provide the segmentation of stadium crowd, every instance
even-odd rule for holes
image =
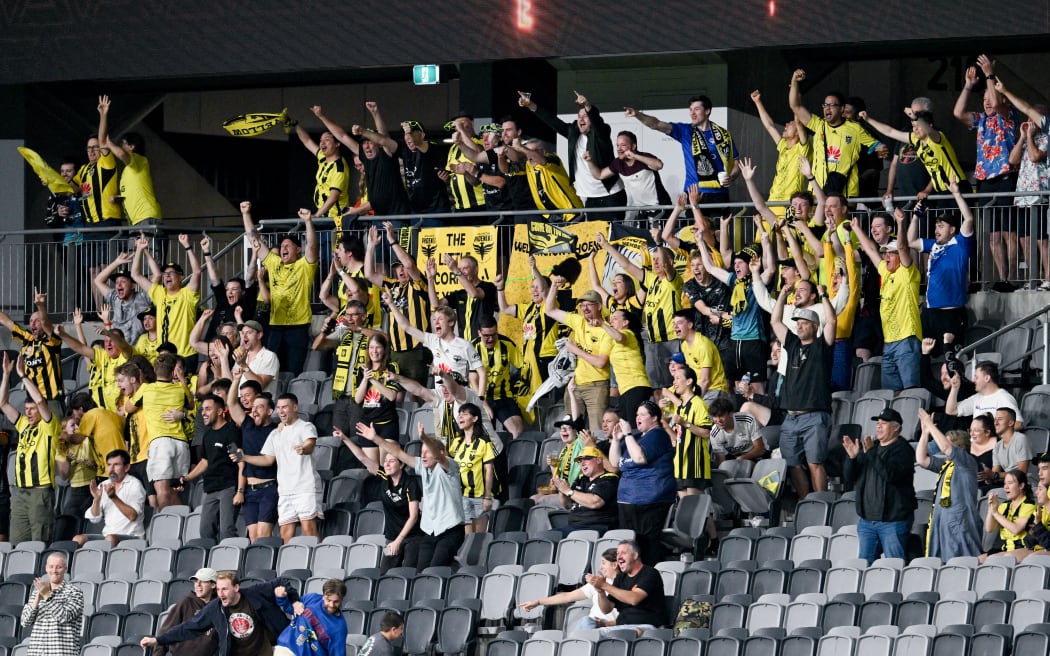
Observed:
[[[1014,289],[1020,240],[1028,264],[1047,272],[1045,233],[1031,255],[1027,234],[979,216],[1008,206],[1041,214],[1043,197],[1005,197],[973,210],[965,198],[975,181],[977,192],[1048,191],[1046,110],[1016,96],[982,55],[952,113],[976,134],[976,170],[964,171],[929,99],[915,98],[900,121],[869,117],[861,99],[828,91],[814,113],[801,96],[802,69],[789,80],[792,121],[778,128],[756,90],[750,98],[779,155],[771,188],[759,189],[752,159],[739,153],[730,130],[711,121],[712,102],[704,95],[688,99],[690,123],[672,123],[628,106],[626,116],[681,143],[682,164],[638,151],[634,132],[613,133],[597,107],[577,92],[578,117],[568,124],[521,92],[518,103],[568,139],[567,163],[543,140],[525,138],[514,116],[478,128],[466,112],[450,117],[451,145],[429,140],[423,125],[407,116],[392,130],[375,102],[365,103],[373,125],[342,127],[315,105],[310,110],[327,128],[317,139],[291,118],[284,124],[318,160],[313,206],[299,211],[297,228],[277,235],[259,228],[249,202],[240,203],[250,264],[243,277],[219,278],[210,239],[177,235],[188,270],[168,254],[144,143],[132,133],[115,142],[107,130],[110,98],[99,98],[99,132],[87,141],[88,164],[61,167],[79,191],[49,206],[66,226],[141,228],[131,251],[118,253],[94,278],[100,306],[76,312],[70,328],[50,321],[46,290],[37,291],[27,327],[0,313],[21,353],[3,360],[0,409],[13,427],[9,516],[0,515],[0,534],[11,543],[137,539],[147,537],[149,517],[187,501],[199,485],[200,537],[217,543],[225,539],[330,535],[325,510],[362,506],[325,493],[333,476],[352,468],[369,474],[362,498],[381,502],[385,568],[462,565],[473,535],[495,530],[501,506],[562,508],[560,532],[632,530],[575,591],[523,602],[523,610],[592,598],[585,628],[643,630],[668,624],[663,582],[654,567],[673,551],[717,557],[726,521],[744,521],[741,511],[715,504],[685,550],[667,541],[665,526],[687,496],[717,495],[720,480],[756,478],[778,499],[786,491],[800,503],[843,486],[855,492],[858,558],[1039,558],[1050,545],[1050,459],[1032,452],[1018,398],[1003,387],[995,361],[963,362],[954,354],[967,340],[970,261],[978,240],[990,240],[1000,292]],[[241,588],[237,573],[201,569],[181,618],[141,644],[158,648],[209,635],[194,653],[302,653],[289,629],[310,632],[332,654],[343,654],[346,630],[338,616],[347,588],[338,578],[302,598],[285,579]],[[403,215],[419,215],[423,227],[446,225],[426,215],[458,211],[465,226],[492,222],[483,213],[574,209],[565,219],[628,225],[648,243],[639,253],[600,231],[595,252],[542,271],[533,257],[500,246],[499,259],[529,258],[528,297],[509,299],[505,274],[483,279],[475,256],[419,259],[402,240]],[[81,633],[67,628],[77,604],[56,551],[31,593],[20,621],[31,633],[30,654],[78,654]],[[861,366],[877,362],[886,399],[915,397],[924,408],[908,419],[888,403],[869,419],[872,434],[835,434],[832,399],[849,399]],[[914,537],[916,463],[937,478],[927,536]],[[757,212],[746,230],[708,205],[725,202],[740,177]],[[86,391],[66,394],[60,370],[63,347],[81,356],[91,375]],[[390,612],[362,652],[386,653],[404,621]],[[685,187],[670,194],[660,180],[661,168],[684,165]],[[515,442],[554,439],[525,463],[513,456]],[[885,194],[885,212],[851,208],[851,198]],[[296,396],[294,380],[323,381],[324,398]],[[591,288],[574,298],[572,289],[585,266]],[[883,158],[891,159],[888,189],[877,189]],[[457,290],[438,293],[439,272],[453,276]],[[102,324],[94,341],[84,315],[95,311]],[[210,305],[201,305],[204,273],[212,292]],[[779,523],[779,506],[754,520]],[[508,324],[521,325],[519,340],[500,333]],[[17,373],[25,406],[12,402]],[[405,421],[426,408],[432,422]],[[329,435],[341,446],[318,448]]]

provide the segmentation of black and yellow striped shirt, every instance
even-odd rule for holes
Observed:
[[[711,454],[708,437],[695,435],[690,431],[683,428],[682,437],[675,448],[674,461],[675,478],[689,480],[702,479],[708,481],[711,477]],[[710,429],[711,423],[703,398],[695,394],[674,410],[690,425]]]
[[[469,442],[462,436],[457,435],[451,442],[449,452],[453,459],[459,464],[464,497],[469,498],[479,498],[485,496],[485,477],[484,464],[489,463],[494,463],[495,455],[492,443],[488,440],[476,438]],[[496,490],[491,490],[494,495]]]
[[[464,288],[449,293],[445,297],[449,306],[455,309],[457,313],[457,324],[459,335],[468,341],[472,341],[477,335],[480,328],[480,321],[484,315],[495,316],[499,311],[497,299],[498,291],[493,283],[481,279],[474,285],[483,293],[483,297],[472,297]]]
[[[505,336],[497,335],[494,345],[491,349],[486,348],[480,336],[473,340],[472,344],[478,352],[487,373],[488,386],[486,392],[486,400],[514,399],[511,382],[511,367],[521,370],[522,360],[520,352],[516,344]]]
[[[20,415],[14,427],[19,435],[16,453],[15,474],[15,483],[18,487],[29,488],[55,485],[54,465],[57,441],[61,431],[61,421],[53,414],[49,423],[42,420],[32,424],[25,415]]]
[[[559,329],[561,324],[545,314],[541,305],[531,302],[527,304],[520,303],[516,305],[516,316],[521,320],[523,339],[522,349],[523,353],[528,349],[532,349],[537,362],[544,358],[552,358],[558,355],[556,341],[561,335]],[[543,376],[548,372],[544,371]]]
[[[389,289],[393,302],[407,319],[409,324],[425,333],[430,332],[430,323],[431,307],[426,282],[422,280],[412,280],[406,283],[402,283],[388,278],[383,284]],[[420,346],[419,342],[410,336],[399,323],[391,320],[389,327],[392,350],[398,352],[410,350]]]
[[[313,197],[315,208],[320,209],[327,200],[332,189],[337,189],[340,193],[339,198],[332,204],[327,213],[329,217],[340,216],[349,206],[349,192],[350,170],[345,159],[341,157],[330,162],[326,160],[324,152],[319,148],[316,153],[318,166],[315,178],[316,183]]]
[[[13,337],[22,343],[20,351],[25,364],[26,376],[35,383],[46,400],[52,400],[60,398],[63,393],[63,381],[61,371],[61,340],[53,335],[46,335],[41,339],[34,338],[31,332],[16,324],[11,331]]]
[[[122,218],[122,207],[112,199],[119,196],[119,179],[116,158],[112,153],[101,153],[96,163],[83,165],[74,177],[74,181],[80,188],[82,212],[87,225],[96,224],[103,220]]]
[[[669,280],[657,275],[651,269],[645,269],[643,284],[646,291],[646,296],[643,308],[643,315],[650,342],[654,343],[670,341],[674,338],[672,323],[674,313],[681,308],[681,299],[684,282],[681,276],[676,271],[674,279]]]
[[[456,211],[475,210],[485,207],[484,191],[481,184],[472,185],[465,175],[457,174],[452,172],[453,167],[460,163],[467,163],[473,165],[473,161],[464,155],[459,146],[455,144],[450,148],[447,160],[447,169],[450,173],[449,183]],[[482,141],[474,137],[474,141],[478,148],[482,147]]]

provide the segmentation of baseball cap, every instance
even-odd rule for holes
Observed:
[[[596,291],[592,290],[588,290],[581,295],[578,302],[590,302],[599,304],[602,304],[602,299],[600,295]]]
[[[246,327],[251,329],[257,332],[263,332],[263,328],[260,322],[253,320],[249,320],[237,326],[238,330]]]
[[[668,362],[670,362],[682,365],[686,364],[685,357],[683,353],[679,352],[671,355]]]
[[[793,258],[785,258],[787,259],[780,260],[779,263],[780,266],[786,268],[793,268],[798,269],[797,264]]]
[[[892,240],[880,248],[880,253],[893,252],[898,252],[898,244],[897,240]]]
[[[903,424],[903,419],[899,412],[891,408],[884,408],[878,415],[871,418],[872,421],[879,421],[894,422],[899,424]]]
[[[596,447],[592,446],[588,446],[583,449],[575,459],[577,461],[587,458],[594,458],[601,459],[603,456],[602,452]]]
[[[795,322],[803,320],[809,321],[819,326],[819,317],[815,311],[807,308],[800,309],[796,309],[792,317]]]
[[[133,281],[132,275],[128,269],[118,269],[112,273],[109,278],[112,282],[119,278],[123,277]]]
[[[575,428],[576,423],[570,414],[565,414],[563,417],[554,423],[554,428],[559,428],[564,425],[567,425],[571,427]]]
[[[162,272],[165,272],[169,269],[173,269],[178,275],[184,275],[184,270],[182,266],[176,262],[168,262],[162,266]]]
[[[157,317],[157,310],[155,306],[151,305],[137,315],[138,320],[142,321],[145,317],[150,316]]]
[[[1044,462],[1050,463],[1050,451],[1044,451],[1043,453],[1037,454],[1031,459],[1031,464],[1036,466]]]
[[[197,570],[195,574],[189,579],[193,581],[215,582],[217,579],[217,571],[211,568],[205,567]]]

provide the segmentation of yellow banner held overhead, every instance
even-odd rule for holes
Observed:
[[[422,228],[418,231],[415,254],[416,264],[420,271],[425,271],[428,260],[433,257],[437,263],[436,290],[439,295],[446,294],[462,288],[456,275],[444,265],[445,255],[450,255],[456,260],[467,255],[473,256],[479,263],[479,279],[492,282],[497,274],[497,228],[493,226],[473,227]]]

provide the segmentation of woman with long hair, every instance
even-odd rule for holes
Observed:
[[[1024,539],[1030,519],[1035,515],[1037,507],[1025,472],[1015,469],[1007,472],[1003,479],[1003,489],[1007,500],[1000,503],[997,494],[990,494],[988,498],[988,510],[985,522],[985,530],[989,532],[999,530],[995,548],[979,557],[982,563],[990,557],[1008,555],[1013,557],[1012,551],[1024,548]]]
[[[355,401],[361,408],[361,423],[372,425],[382,439],[398,441],[400,433],[400,428],[396,411],[397,403],[404,399],[404,391],[395,378],[399,371],[397,365],[390,360],[390,344],[385,334],[375,333],[369,337],[367,349],[367,358],[360,377],[360,382],[355,392]],[[370,458],[377,459],[377,454],[374,449],[366,448]]]
[[[473,403],[465,403],[460,406],[456,419],[459,431],[448,438],[448,453],[459,465],[463,493],[463,506],[465,518],[465,533],[484,532],[487,525],[487,512],[493,509],[499,484],[496,473],[496,448],[485,430],[480,407]]]
[[[978,464],[978,483],[980,492],[984,494],[997,486],[993,479],[993,452],[998,441],[992,416],[988,414],[974,416],[969,428],[970,442],[970,453],[976,460]]]

